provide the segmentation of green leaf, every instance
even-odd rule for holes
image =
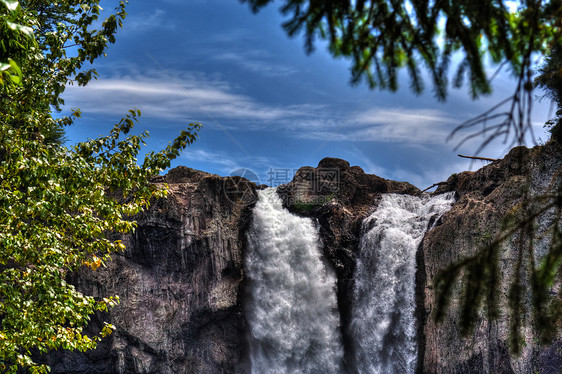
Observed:
[[[15,1],[9,0],[0,0],[0,4],[1,3],[11,12],[12,12],[16,11],[19,5],[19,2],[14,0]]]
[[[10,29],[21,32],[22,33],[27,35],[28,36],[33,36],[33,29],[30,27],[8,21],[6,23]]]

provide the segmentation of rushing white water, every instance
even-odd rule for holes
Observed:
[[[417,348],[416,344],[415,297],[416,251],[431,221],[446,212],[454,202],[452,194],[440,195],[431,198],[427,196],[418,197],[406,195],[386,194],[382,198],[376,211],[363,222],[355,279],[354,301],[353,305],[351,331],[355,341],[356,363],[359,374],[395,373],[400,374],[415,373]]]
[[[248,233],[248,251],[246,261],[246,268],[249,280],[249,295],[246,305],[246,310],[250,333],[249,341],[252,374],[275,374],[340,373],[343,355],[335,290],[335,276],[322,259],[318,229],[310,219],[296,216],[284,209],[275,189],[267,189],[259,192],[259,199],[254,209],[252,225]]]

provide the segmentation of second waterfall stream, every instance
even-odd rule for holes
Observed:
[[[319,229],[312,219],[293,215],[283,207],[275,189],[270,188],[260,192],[253,214],[253,219],[248,235],[248,249],[246,257],[246,268],[248,279],[248,295],[245,306],[248,325],[251,374],[332,374],[346,373],[343,363],[344,352],[336,294],[336,276],[322,254],[322,245],[319,235]],[[431,221],[446,212],[454,201],[452,195],[441,195],[434,197],[384,194],[375,212],[364,220],[357,257],[351,326],[343,327],[350,330],[356,359],[347,365],[350,372],[365,374],[388,373],[414,373],[416,360],[415,287],[415,261],[416,251]]]

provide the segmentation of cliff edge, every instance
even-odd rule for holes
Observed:
[[[96,272],[86,271],[74,275],[71,280],[81,291],[100,297],[119,295],[122,302],[108,313],[95,315],[90,327],[97,331],[105,320],[115,325],[118,329],[91,352],[54,352],[44,358],[55,373],[241,373],[247,372],[246,323],[243,306],[245,278],[244,259],[247,229],[250,223],[258,189],[262,188],[241,177],[221,177],[185,167],[179,167],[153,180],[157,184],[168,183],[170,191],[168,197],[154,202],[149,210],[136,217],[138,226],[134,234],[123,237],[126,251],[114,255],[114,260]],[[459,199],[425,236],[417,253],[416,295],[418,328],[418,373],[557,373],[562,364],[562,330],[558,326],[554,343],[540,346],[532,319],[529,273],[514,266],[522,255],[524,264],[531,264],[531,257],[521,249],[533,241],[535,250],[533,260],[538,264],[548,250],[548,240],[534,241],[524,233],[515,234],[502,242],[498,252],[500,318],[490,321],[484,309],[479,309],[474,332],[464,337],[459,320],[466,283],[474,280],[461,270],[453,283],[449,309],[441,323],[435,322],[436,296],[434,281],[439,271],[464,259],[474,257],[505,229],[508,214],[529,212],[520,208],[525,200],[554,191],[562,182],[562,148],[555,142],[546,146],[529,149],[521,147],[513,149],[506,157],[476,171],[454,174],[436,193],[455,191]],[[277,191],[287,209],[296,214],[313,218],[318,223],[324,254],[337,276],[337,293],[344,345],[346,372],[354,372],[354,354],[350,326],[355,267],[362,221],[376,209],[383,193],[421,195],[420,191],[409,183],[392,181],[364,173],[361,168],[339,159],[325,158],[315,167],[301,167],[290,183],[278,187]],[[511,285],[518,274],[522,282],[523,314],[515,317],[522,321],[521,355],[511,354],[507,303]],[[539,238],[555,221],[555,213],[550,209],[535,224]],[[559,298],[560,278],[551,288]]]

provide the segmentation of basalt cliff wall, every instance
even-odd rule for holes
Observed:
[[[245,232],[251,220],[257,189],[264,188],[239,177],[220,177],[180,166],[154,182],[167,183],[170,190],[168,197],[153,203],[150,210],[137,217],[138,227],[135,233],[122,239],[128,249],[116,255],[106,268],[75,275],[72,280],[83,291],[101,297],[119,294],[121,303],[106,314],[96,315],[90,325],[95,332],[104,320],[116,325],[116,331],[92,352],[55,352],[44,358],[57,373],[247,373],[246,324],[243,307],[245,278],[244,266]],[[418,251],[417,262],[418,373],[558,373],[562,365],[562,329],[558,326],[554,343],[540,346],[533,325],[529,289],[524,287],[522,326],[522,354],[516,355],[510,352],[509,320],[505,306],[521,245],[527,238],[518,233],[502,243],[498,253],[501,278],[498,288],[502,316],[492,321],[487,318],[486,309],[479,309],[474,330],[467,335],[462,333],[459,317],[464,286],[469,279],[466,272],[461,271],[454,282],[449,308],[441,323],[435,322],[436,296],[433,281],[441,269],[474,255],[505,228],[505,217],[530,196],[554,192],[562,181],[562,150],[555,142],[546,146],[532,149],[516,148],[503,159],[474,172],[465,172],[451,177],[437,192],[456,191],[458,200],[426,235]],[[343,160],[326,158],[316,167],[302,167],[291,182],[277,188],[286,208],[293,213],[314,218],[319,224],[324,253],[337,274],[337,293],[345,355],[345,371],[356,374],[352,339],[349,332],[354,271],[362,220],[375,210],[382,193],[418,194],[422,192],[408,183],[391,181],[369,174]],[[553,210],[540,219],[538,231],[545,231],[555,217]],[[540,261],[548,247],[546,241],[536,242],[536,260]],[[552,285],[553,299],[560,299],[560,278]],[[524,285],[529,275],[520,269]]]

